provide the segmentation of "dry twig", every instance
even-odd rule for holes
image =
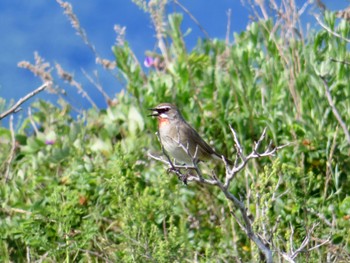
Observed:
[[[93,100],[83,88],[83,87],[80,83],[75,80],[73,75],[64,70],[60,64],[56,63],[55,65],[56,67],[57,73],[59,76],[61,78],[68,83],[68,84],[77,89],[78,93],[82,95],[82,97],[87,99],[92,106],[96,109],[99,109]]]
[[[32,115],[31,107],[28,107],[28,112],[27,110],[28,114],[28,117],[32,126],[34,130],[36,135],[38,135],[39,131],[39,130],[36,124],[35,123],[35,122]]]
[[[178,0],[174,0],[174,3],[178,5],[190,18],[195,23],[205,36],[209,41],[210,39],[210,37],[208,33],[199,22],[187,8],[181,4]]]
[[[47,82],[45,83],[33,91],[29,93],[25,96],[17,101],[10,109],[0,115],[0,120],[12,113],[15,113],[22,109],[20,109],[20,105],[21,105],[26,101],[40,92],[49,86],[52,85],[52,82]]]
[[[14,158],[16,149],[16,143],[14,130],[13,125],[13,115],[11,115],[10,118],[10,124],[11,140],[11,148],[9,156],[6,162],[6,168],[4,176],[6,182],[7,181],[8,181],[9,176],[10,172],[10,166]]]
[[[347,141],[350,146],[350,134],[348,130],[347,126],[343,120],[342,119],[336,107],[332,97],[330,91],[328,84],[324,76],[318,76],[322,79],[324,86],[325,90],[325,94],[326,96],[333,113],[339,124],[342,128],[345,135]]]
[[[321,27],[322,27],[328,32],[332,35],[341,39],[349,43],[350,43],[350,39],[346,38],[335,32],[323,23],[319,17],[319,15],[314,15],[315,18]]]
[[[96,82],[83,68],[82,71],[84,75],[93,86],[101,93],[104,98],[107,105],[111,105],[109,104],[113,101],[112,100],[108,95],[103,89],[101,84],[99,80],[97,71],[94,71],[94,75],[96,79]]]

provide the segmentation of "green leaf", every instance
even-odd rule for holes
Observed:
[[[347,196],[342,202],[339,207],[339,211],[344,215],[350,215],[350,196]]]

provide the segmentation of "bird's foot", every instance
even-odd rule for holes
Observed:
[[[179,174],[180,173],[180,169],[176,168],[173,166],[167,169],[167,173],[174,173]]]
[[[171,167],[167,169],[167,172],[170,173],[175,173],[180,181],[182,181],[186,186],[187,184],[187,174],[183,174],[180,170],[180,169],[173,167]]]
[[[178,176],[179,180],[182,181],[186,186],[187,184],[187,174],[181,174],[179,175]]]

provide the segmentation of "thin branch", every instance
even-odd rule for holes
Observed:
[[[290,245],[290,251],[291,255],[293,253],[293,249],[294,245],[293,243],[294,229],[292,224],[290,221],[290,226],[291,230],[289,239]]]
[[[60,64],[57,63],[55,64],[57,73],[59,76],[61,78],[70,85],[78,90],[78,94],[81,94],[83,98],[86,98],[95,109],[99,109],[93,100],[83,88],[83,87],[80,83],[75,80],[73,75],[64,70]]]
[[[278,251],[287,262],[291,263],[295,263],[295,262],[292,258],[291,259],[289,255],[283,252],[280,252]]]
[[[290,257],[293,259],[297,257],[296,256],[304,250],[304,249],[308,244],[310,240],[311,235],[316,227],[318,226],[318,223],[317,223],[313,225],[310,230],[307,231],[306,236],[299,248],[295,251],[293,253]]]
[[[24,214],[28,216],[28,215],[32,215],[32,212],[30,211],[24,210],[19,208],[15,208],[9,207],[11,208],[6,207],[2,207],[1,209],[0,207],[0,211],[5,213],[7,214],[11,214],[15,213]]]
[[[154,155],[150,153],[147,153],[147,155],[151,158],[161,162],[167,165],[169,165],[169,168],[184,169],[193,169],[195,168],[190,166],[184,165],[175,165],[170,161],[169,163],[169,159],[166,160],[162,157]]]
[[[179,2],[178,0],[174,0],[174,3],[178,5],[188,16],[189,14],[189,16],[199,28],[201,30],[208,40],[210,40],[210,37],[207,31],[203,28],[199,22],[192,14],[189,10],[180,3]]]
[[[333,175],[332,166],[332,164],[333,158],[337,143],[337,138],[339,127],[337,124],[333,137],[332,143],[330,147],[329,154],[327,158],[326,167],[326,176],[324,189],[324,193],[323,195],[325,199],[326,199],[328,187],[330,181]]]
[[[322,213],[316,211],[312,208],[306,208],[306,211],[318,217],[318,219],[319,219],[325,224],[330,227],[332,227],[332,223],[328,220],[324,214],[320,214]]]
[[[337,62],[345,65],[350,65],[350,62],[348,61],[344,61],[333,58],[331,58],[329,59],[333,62]]]
[[[238,207],[242,215],[243,220],[245,225],[243,229],[247,235],[258,247],[260,251],[264,254],[266,262],[268,263],[272,263],[273,261],[272,252],[268,245],[264,243],[262,239],[258,236],[255,233],[252,227],[251,221],[247,213],[247,209],[244,205],[244,203],[237,199],[234,195],[230,193],[226,187],[220,183],[218,185],[221,190],[225,194],[226,198],[233,202],[236,207]]]
[[[303,4],[303,5],[298,11],[298,13],[297,11],[299,17],[302,16],[305,11],[306,11],[307,7],[311,5],[312,3],[313,5],[314,0],[309,0],[307,1]]]
[[[6,170],[4,175],[5,181],[8,181],[9,176],[10,172],[10,167],[15,155],[16,147],[16,143],[14,130],[13,125],[13,115],[11,115],[10,118],[10,122],[9,127],[10,125],[11,139],[11,148],[9,156],[6,162]]]
[[[46,253],[42,255],[39,259],[40,260],[35,261],[38,263],[40,263],[44,261],[47,257],[49,253],[50,252],[46,252]]]
[[[113,101],[112,100],[105,91],[104,91],[102,86],[100,82],[99,83],[98,75],[97,71],[94,71],[94,74],[97,80],[96,82],[84,69],[81,69],[84,75],[93,86],[101,93],[105,100],[107,105],[111,105],[109,104]]]
[[[191,170],[192,169],[196,170],[196,167],[184,165],[178,165],[172,164],[171,166],[170,162],[161,157],[156,156],[150,153],[146,154],[151,158],[158,161],[162,162],[164,164],[168,165],[170,170],[169,171],[174,173],[178,175],[178,170],[181,169]],[[217,185],[217,180],[212,180],[204,178],[199,178],[198,176],[190,175],[192,174],[184,175],[181,172],[181,177],[186,176],[186,182],[197,182],[210,185]]]
[[[350,134],[348,130],[347,126],[343,120],[342,119],[338,111],[332,98],[328,84],[326,80],[323,76],[319,76],[322,80],[324,84],[325,92],[327,99],[334,115],[338,122],[342,128],[347,140],[347,141],[350,146]]]
[[[36,125],[32,115],[31,108],[32,107],[28,107],[28,117],[31,123],[36,135],[40,132],[39,131]]]
[[[28,246],[26,246],[26,255],[27,263],[30,263],[31,262],[31,258],[30,247]]]
[[[349,43],[350,43],[350,39],[346,38],[335,32],[328,27],[320,20],[319,15],[314,15],[315,18],[321,27],[322,27],[328,32],[334,36],[335,36]]]
[[[22,104],[26,101],[40,92],[49,86],[52,85],[52,82],[47,82],[45,83],[33,91],[29,93],[24,97],[18,100],[15,105],[14,105],[8,110],[0,115],[0,120],[12,113],[17,113],[17,112],[22,109],[19,108],[21,104]]]
[[[313,247],[307,250],[310,251],[311,251],[320,247],[331,242],[331,237],[329,237],[321,243],[317,245],[316,245]]]
[[[270,144],[268,148],[262,153],[258,153],[258,149],[265,138],[266,134],[266,128],[264,129],[262,134],[259,139],[254,145],[252,152],[247,156],[243,155],[243,150],[237,137],[237,135],[234,129],[230,126],[231,131],[234,139],[235,145],[237,152],[237,154],[241,160],[241,163],[239,164],[235,160],[235,164],[231,170],[227,165],[226,168],[227,171],[225,181],[224,187],[228,188],[232,180],[236,174],[244,168],[250,159],[258,158],[263,157],[272,156],[279,150],[290,145],[290,143],[288,143],[284,145],[278,146],[272,149],[270,149]]]

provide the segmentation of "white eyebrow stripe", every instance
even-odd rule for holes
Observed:
[[[168,106],[163,106],[156,108],[160,110],[165,109],[170,109],[170,107]]]

